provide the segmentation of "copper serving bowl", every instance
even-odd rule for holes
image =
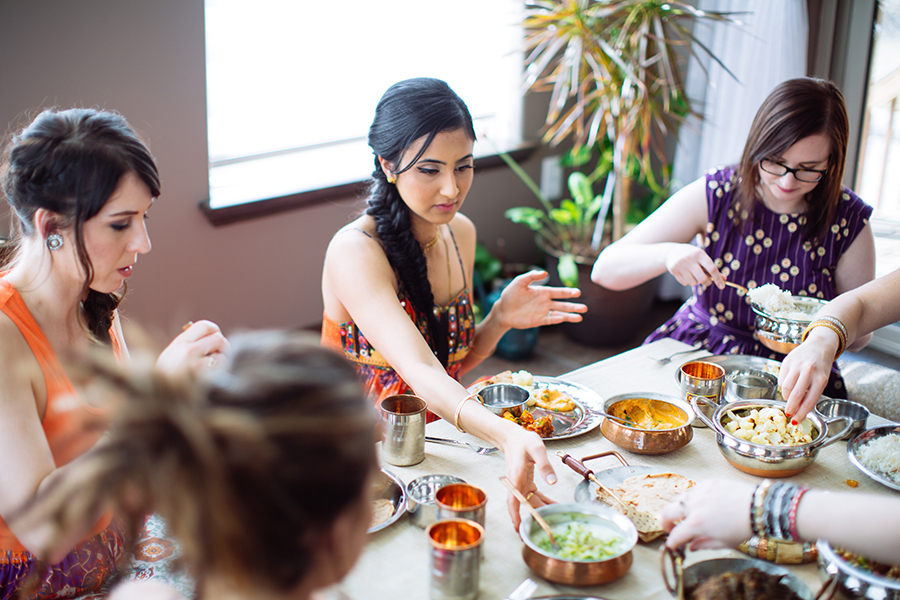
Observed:
[[[814,436],[812,442],[791,446],[775,446],[756,443],[741,439],[726,430],[723,422],[727,416],[726,411],[736,412],[755,408],[774,407],[784,410],[786,402],[773,400],[746,400],[718,406],[710,419],[700,412],[699,418],[716,431],[719,450],[729,463],[739,470],[755,476],[774,478],[793,476],[812,464],[820,448],[824,447],[840,439],[851,428],[851,421],[846,417],[839,417],[832,419],[824,419],[811,411],[806,417],[812,422]],[[704,398],[692,397],[692,405],[697,412],[697,402],[709,402]],[[835,433],[829,436],[829,425],[833,423],[843,423],[831,428]]]
[[[756,315],[755,322],[755,330],[760,342],[769,349],[782,354],[786,354],[801,343],[801,338],[805,329],[814,318],[815,313],[828,302],[824,300],[805,296],[792,296],[797,312],[808,313],[807,317],[801,318],[788,318],[770,313],[758,305],[751,302],[751,308]]]
[[[554,530],[554,526],[574,521],[587,524],[600,530],[622,538],[620,545],[620,553],[612,557],[600,560],[581,561],[558,558],[540,548],[535,540],[547,535],[530,514],[526,514],[518,530],[524,543],[523,558],[528,567],[540,576],[552,582],[580,586],[603,584],[622,577],[629,569],[633,561],[632,550],[638,539],[636,527],[627,517],[605,506],[595,503],[563,503],[543,506],[536,509]]]
[[[647,399],[649,408],[656,406],[664,407],[669,412],[673,407],[684,414],[684,424],[670,429],[643,429],[626,425],[613,419],[605,418],[600,428],[604,436],[614,444],[628,451],[639,454],[664,454],[678,449],[686,445],[693,437],[694,412],[689,404],[675,397],[651,392],[640,392],[616,395],[605,400],[603,406],[604,412],[617,417],[615,405],[630,400]]]
[[[857,599],[900,600],[900,581],[882,576],[861,568],[854,566],[845,560],[824,540],[819,540],[816,545],[818,552],[818,565],[820,577],[824,580],[835,580],[836,592],[842,598]]]

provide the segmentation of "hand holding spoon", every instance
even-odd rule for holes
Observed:
[[[547,534],[552,545],[556,551],[560,549],[559,545],[554,536],[549,525],[532,505],[528,501],[522,493],[510,482],[506,476],[500,476],[500,480],[528,511],[535,520]]]

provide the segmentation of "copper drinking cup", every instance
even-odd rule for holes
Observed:
[[[449,519],[435,522],[428,526],[426,534],[431,545],[430,600],[473,600],[478,597],[480,574],[481,550],[484,540],[484,528],[478,523],[465,519]]]
[[[690,405],[692,396],[700,396],[719,404],[722,400],[725,371],[722,366],[711,362],[701,361],[693,361],[683,364],[680,368],[680,377],[682,394],[685,401]],[[700,408],[707,416],[711,416],[712,412],[708,406],[704,404]],[[694,426],[703,426],[703,422],[695,419]]]
[[[435,494],[436,516],[437,521],[448,519],[466,519],[477,522],[484,528],[485,520],[487,496],[483,489],[466,483],[456,483],[441,487]]]

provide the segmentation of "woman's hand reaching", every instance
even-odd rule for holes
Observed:
[[[783,361],[779,374],[779,383],[782,388],[782,395],[787,401],[785,412],[798,422],[802,421],[819,400],[828,382],[839,342],[837,334],[826,327],[816,327],[809,332],[806,341],[790,351]]]
[[[581,292],[578,288],[553,287],[532,285],[548,276],[545,271],[531,271],[515,278],[504,290],[499,301],[495,305],[495,309],[500,311],[500,322],[504,327],[512,329],[523,329],[566,322],[578,322],[582,320],[581,313],[587,312],[587,305],[565,301],[580,296]]]
[[[704,481],[676,498],[660,512],[663,528],[670,533],[665,545],[674,549],[688,544],[691,550],[704,549],[733,548],[753,536],[749,517],[754,488],[752,484],[739,481]]]
[[[157,369],[167,374],[171,375],[187,371],[197,371],[209,368],[220,368],[224,366],[230,351],[230,345],[218,326],[210,321],[203,320],[189,324],[161,353],[156,364]]]
[[[506,462],[506,475],[509,480],[529,501],[533,506],[537,507],[553,503],[551,499],[538,490],[534,480],[535,467],[548,484],[555,484],[557,478],[553,468],[548,459],[545,446],[537,434],[521,428],[515,424],[515,430],[511,429],[502,446]],[[518,530],[521,521],[520,512],[520,501],[510,492],[507,499],[507,507],[515,529]]]

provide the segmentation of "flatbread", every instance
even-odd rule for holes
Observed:
[[[661,474],[648,474],[631,477],[610,490],[623,502],[625,506],[618,502],[604,489],[598,489],[598,496],[600,500],[631,519],[634,523],[642,541],[651,541],[664,533],[659,515],[660,510],[675,497],[683,493],[693,486],[696,482],[674,473],[663,473]]]
[[[374,527],[383,523],[392,517],[394,513],[394,507],[390,499],[377,499],[372,501],[372,509],[373,515],[369,528]]]

